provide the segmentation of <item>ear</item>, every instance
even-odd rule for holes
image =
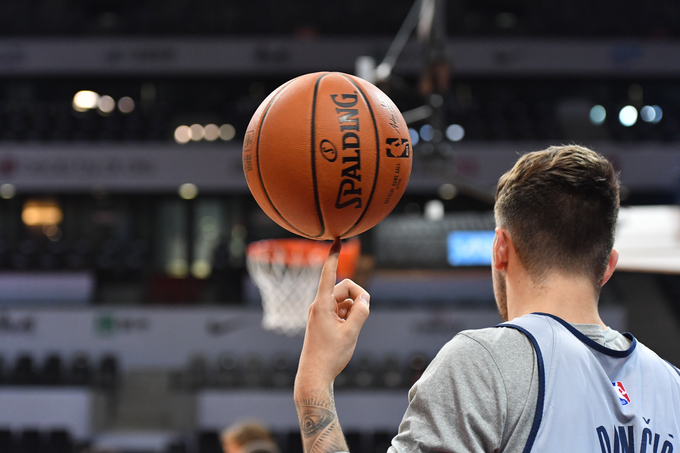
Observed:
[[[492,268],[497,271],[503,271],[507,270],[507,266],[509,259],[509,249],[510,239],[507,233],[507,231],[500,227],[496,227],[494,240],[492,248]]]
[[[619,258],[619,253],[616,249],[612,249],[606,269],[603,278],[601,285],[602,287],[608,281],[614,272]]]

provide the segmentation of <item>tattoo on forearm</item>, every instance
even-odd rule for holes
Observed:
[[[296,402],[296,406],[298,414],[301,431],[303,447],[305,453],[324,453],[347,452],[348,448],[341,430],[338,420],[334,402],[333,390],[331,386],[328,391],[319,395]]]

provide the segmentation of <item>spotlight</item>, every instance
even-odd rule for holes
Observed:
[[[198,189],[196,185],[191,183],[185,183],[180,186],[178,192],[181,198],[188,200],[194,199],[198,193]]]
[[[135,103],[133,99],[127,96],[120,98],[118,102],[118,107],[121,112],[121,113],[128,114],[132,112],[135,108]]]
[[[205,126],[204,131],[204,139],[208,141],[213,141],[217,140],[220,136],[220,130],[218,126],[214,124],[209,124]]]
[[[591,123],[595,125],[599,125],[603,124],[606,118],[606,111],[604,107],[600,105],[594,105],[590,111],[589,116]]]
[[[205,131],[204,130],[203,126],[199,124],[194,124],[190,126],[190,132],[191,132],[190,136],[191,140],[195,141],[199,141],[203,139]]]
[[[630,105],[623,107],[619,113],[619,121],[623,126],[628,127],[632,126],[637,122],[638,113],[634,106]]]
[[[464,138],[465,132],[464,128],[460,125],[456,124],[452,124],[447,127],[446,132],[446,137],[451,141],[456,142],[461,140]]]
[[[220,138],[225,141],[227,141],[232,140],[235,136],[235,127],[230,124],[223,124],[220,128]]]
[[[116,105],[115,100],[110,96],[106,95],[102,96],[98,99],[97,106],[100,112],[105,114],[109,114],[114,110]]]
[[[73,109],[80,112],[84,112],[97,106],[99,99],[99,95],[95,92],[87,90],[78,91],[74,96],[72,103]]]
[[[424,213],[427,220],[434,221],[441,221],[444,217],[444,212],[445,212],[443,203],[439,200],[429,200],[425,205]]]
[[[180,144],[185,144],[189,142],[191,138],[191,129],[185,125],[181,125],[176,128],[174,135],[175,141]]]
[[[10,199],[14,197],[16,192],[15,186],[11,184],[7,183],[0,185],[0,196],[4,199]]]
[[[446,184],[442,184],[439,188],[439,193],[440,197],[444,200],[450,200],[456,197],[457,193],[457,189],[455,185],[448,183],[444,183]]]
[[[409,128],[409,133],[411,141],[413,146],[417,145],[420,139],[418,132],[413,128]]]
[[[657,123],[662,119],[663,113],[660,107],[656,105],[652,106],[647,105],[643,107],[640,111],[640,117],[643,121],[653,123]]]
[[[422,126],[420,130],[420,137],[425,141],[431,141],[434,137],[434,129],[431,125],[427,124],[423,126]]]

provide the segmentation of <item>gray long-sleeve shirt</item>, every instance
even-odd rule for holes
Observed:
[[[475,453],[488,452],[523,452],[535,416],[539,385],[536,355],[528,338],[518,330],[507,328],[487,328],[461,332],[443,347],[420,379],[409,391],[409,405],[388,453],[435,452]],[[626,350],[631,341],[613,329],[602,330],[600,326],[588,324],[571,324],[580,332],[597,342],[611,349]]]

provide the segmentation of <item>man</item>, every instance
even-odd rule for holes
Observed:
[[[254,421],[242,420],[224,429],[220,436],[222,447],[224,453],[279,453],[279,450],[268,430],[258,422]]]
[[[597,305],[600,289],[613,274],[619,254],[613,247],[619,204],[619,181],[610,163],[595,152],[575,145],[526,154],[498,182],[495,209],[497,227],[492,253],[492,270],[495,296],[503,324],[492,328],[461,332],[445,345],[409,394],[409,406],[389,452],[598,452],[607,453],[640,452],[669,453],[680,448],[680,372],[634,339],[608,328],[599,317]],[[369,294],[348,279],[333,287],[340,242],[335,240],[323,271],[316,300],[312,304],[295,386],[295,396],[305,451],[318,453],[347,451],[334,406],[333,380],[350,360],[361,328],[369,312]]]

